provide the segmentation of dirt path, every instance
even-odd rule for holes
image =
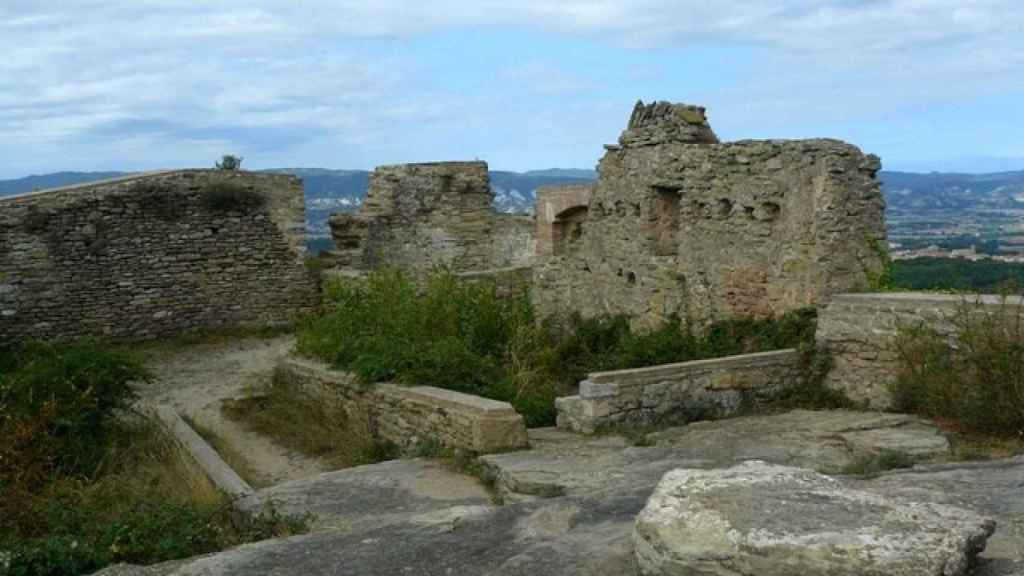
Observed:
[[[249,472],[238,470],[256,487],[267,486],[314,475],[327,470],[323,463],[277,445],[264,436],[249,432],[236,423],[223,417],[221,411],[222,400],[242,397],[246,387],[267,379],[277,361],[288,353],[295,341],[290,335],[268,339],[245,339],[229,342],[191,346],[177,351],[155,353],[146,364],[154,375],[153,381],[139,388],[143,400],[172,406],[183,416],[210,430],[221,438],[245,459]]]

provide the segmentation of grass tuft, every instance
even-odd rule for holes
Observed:
[[[226,401],[221,405],[224,415],[255,432],[266,436],[285,447],[324,461],[334,468],[341,468],[379,462],[393,457],[394,449],[374,439],[368,417],[362,414],[348,412],[339,397],[335,402],[325,397],[315,398],[281,378],[276,377],[265,383],[253,386],[245,397]]]

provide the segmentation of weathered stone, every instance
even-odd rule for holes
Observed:
[[[924,503],[852,489],[836,480],[812,471],[754,461],[723,470],[674,470],[665,475],[636,521],[635,544],[640,573],[646,576],[694,574],[844,576],[957,576],[966,574],[995,528],[994,521],[969,510],[940,504]]]
[[[378,167],[371,175],[366,199],[357,214],[333,214],[329,222],[336,247],[329,255],[336,266],[367,270],[387,266],[394,266],[424,272],[440,264],[457,271],[482,270],[532,265],[535,246],[532,218],[497,213],[493,207],[493,192],[490,187],[488,168],[486,162],[438,162]]]
[[[270,505],[279,513],[302,516],[311,514],[314,530],[366,531],[395,523],[414,521],[422,525],[449,525],[461,518],[477,517],[493,507],[492,496],[477,479],[451,471],[439,463],[421,459],[399,460],[329,472],[281,484],[255,492],[239,502],[241,509],[258,511]]]
[[[905,453],[922,462],[948,456],[949,442],[933,423],[908,415],[864,412],[795,410],[784,414],[744,417],[694,423],[646,435],[644,446],[633,446],[622,437],[612,434],[588,437],[553,429],[533,429],[529,431],[531,450],[485,456],[480,459],[490,469],[500,491],[511,499],[593,492],[624,487],[654,486],[664,473],[675,468],[707,468],[729,466],[742,461],[754,459],[836,473],[857,460],[888,450]]]
[[[891,384],[895,381],[899,366],[895,345],[896,336],[901,328],[929,327],[942,333],[951,333],[954,329],[954,319],[961,314],[983,314],[1012,316],[1019,312],[1022,301],[1019,297],[980,296],[969,298],[961,296],[925,293],[877,293],[873,294],[848,294],[836,295],[828,306],[820,312],[816,334],[816,346],[830,355],[832,367],[826,378],[826,385],[843,393],[850,398],[876,409],[887,409],[892,405]]]
[[[584,433],[592,433],[612,425],[663,425],[684,423],[691,420],[733,416],[750,403],[771,398],[801,381],[805,370],[799,353],[793,349],[772,352],[748,354],[722,358],[590,374],[579,386],[579,395],[556,403],[558,427]]]
[[[446,447],[482,454],[527,447],[527,435],[524,420],[510,404],[459,392],[426,386],[402,386],[386,383],[364,385],[352,374],[333,370],[323,363],[297,358],[286,358],[275,369],[275,376],[314,396],[341,402],[345,410],[369,418],[375,436],[407,449],[413,448],[421,441],[430,440]]]
[[[146,174],[2,198],[0,204],[0,340],[101,338],[109,340],[145,340],[203,330],[288,324],[299,313],[312,311],[317,301],[316,282],[304,267],[304,196],[300,179],[287,175],[229,171],[189,170]]]
[[[869,274],[882,266],[875,246],[885,241],[884,203],[876,176],[880,162],[848,144],[833,140],[717,142],[699,108],[658,102],[647,106],[638,105],[618,147],[608,150],[598,167],[600,179],[592,189],[583,187],[546,190],[538,199],[538,256],[532,293],[538,309],[544,315],[577,311],[586,316],[625,313],[640,327],[654,326],[675,315],[698,322],[744,314],[767,315],[825,303],[831,294],[867,289]]]

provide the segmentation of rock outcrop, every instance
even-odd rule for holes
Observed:
[[[807,470],[754,461],[723,470],[675,470],[665,475],[637,519],[634,544],[642,576],[673,576],[687,574],[751,576],[871,576],[958,576],[966,574],[995,528],[995,521],[968,510],[946,505],[920,502],[853,489],[832,478]]]

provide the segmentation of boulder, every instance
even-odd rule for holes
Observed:
[[[752,461],[725,469],[713,470],[675,469],[664,476],[637,519],[634,534],[637,562],[643,576],[686,574],[752,576],[816,576],[955,576],[967,573],[995,528],[995,521],[968,510],[931,502],[920,502],[850,488],[840,481],[810,470]]]

